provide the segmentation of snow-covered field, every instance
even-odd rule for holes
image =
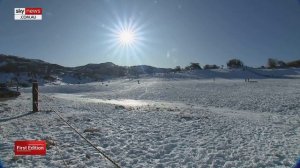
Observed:
[[[6,167],[113,167],[111,163],[105,159],[71,129],[60,120],[53,110],[57,111],[94,144],[95,144],[122,167],[197,167],[291,167],[300,155],[300,79],[259,79],[255,82],[246,82],[240,79],[215,79],[204,79],[200,80],[186,79],[142,78],[139,85],[136,80],[121,79],[108,82],[76,85],[48,86],[40,87],[40,106],[41,112],[31,114],[31,89],[24,89],[21,96],[17,99],[0,102],[0,158]],[[50,139],[55,142],[55,146],[48,150],[46,156],[21,156],[15,157],[13,151],[14,141],[21,139]]]

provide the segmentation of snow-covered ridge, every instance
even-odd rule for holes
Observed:
[[[6,82],[17,81],[20,83],[31,83],[32,80],[37,80],[41,84],[73,84],[86,83],[105,80],[115,78],[124,77],[126,76],[135,77],[142,74],[149,74],[170,72],[172,69],[159,68],[148,66],[143,65],[139,66],[135,66],[129,67],[116,65],[110,62],[97,64],[88,64],[83,66],[73,67],[65,67],[55,64],[48,63],[41,60],[21,58],[19,57],[0,54],[0,73],[2,77],[0,82]],[[11,74],[13,75],[6,75]]]
[[[199,70],[175,72],[171,69],[159,68],[145,65],[133,66],[129,67],[116,65],[110,62],[97,64],[88,64],[83,66],[73,67],[64,67],[56,64],[52,64],[39,60],[22,58],[13,56],[0,55],[0,83],[9,82],[18,82],[25,86],[30,84],[33,80],[37,80],[42,85],[46,84],[49,85],[78,84],[109,80],[115,78],[135,78],[146,77],[169,78],[178,78],[201,79],[214,79],[218,78],[229,79],[243,79],[247,78],[254,79],[279,78],[300,78],[300,68],[278,69],[256,69],[252,68],[236,69],[223,69]]]

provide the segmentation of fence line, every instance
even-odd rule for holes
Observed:
[[[74,127],[69,123],[68,124],[67,120],[62,117],[57,111],[53,110],[50,107],[51,111],[55,112],[56,115],[66,124],[71,128],[82,138],[96,150],[103,156],[108,160],[117,168],[121,168],[117,163],[102,151],[98,148],[90,141],[86,138]],[[38,96],[39,92],[37,88],[38,87],[33,87],[33,91],[35,91]],[[47,95],[46,97],[48,97]],[[33,110],[34,112],[34,109]],[[64,162],[65,164],[65,161]]]

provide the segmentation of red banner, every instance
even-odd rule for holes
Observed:
[[[25,15],[41,15],[42,13],[42,8],[25,8]]]
[[[15,141],[15,144],[14,149],[15,155],[46,155],[46,141],[40,140],[22,140],[18,141]]]

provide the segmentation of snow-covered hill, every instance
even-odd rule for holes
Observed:
[[[56,64],[52,64],[39,60],[22,58],[13,56],[0,55],[0,83],[9,82],[14,82],[18,81],[23,86],[29,85],[33,80],[37,80],[40,85],[49,84],[59,85],[66,84],[79,84],[100,81],[104,81],[109,79],[122,78],[156,77],[161,78],[179,78],[202,79],[213,79],[217,78],[230,79],[243,79],[247,78],[254,79],[279,78],[300,78],[300,68],[278,69],[256,69],[252,68],[238,69],[220,69],[204,70],[184,71],[175,73],[172,69],[158,68],[146,65],[132,66],[129,67],[116,65],[110,62],[97,64],[88,64],[83,66],[73,67],[64,67]]]
[[[110,62],[97,64],[88,64],[83,66],[73,67],[65,67],[55,64],[48,63],[41,60],[21,58],[22,57],[11,56],[0,54],[0,83],[9,82],[18,82],[22,85],[26,85],[30,84],[33,80],[37,80],[41,85],[48,84],[75,84],[92,82],[97,81],[101,81],[114,78],[125,77],[125,76],[132,77],[136,77],[144,74],[163,73],[170,72],[171,69],[162,68],[158,68],[150,66],[143,65],[127,67],[128,66],[119,66],[114,64]]]

